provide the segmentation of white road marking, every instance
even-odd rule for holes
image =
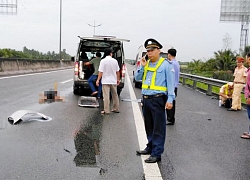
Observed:
[[[20,77],[31,76],[44,74],[48,74],[56,72],[65,71],[65,68],[64,70],[51,71],[47,72],[36,73],[28,74],[17,75],[2,77],[0,77],[0,80],[5,79],[15,78]],[[71,70],[72,72],[72,69],[66,69],[67,70]]]
[[[70,80],[67,80],[59,83],[64,84],[68,82],[73,81],[73,79],[68,79]]]
[[[132,86],[129,76],[128,72],[126,70],[126,77],[127,79],[130,96],[132,101],[131,101],[134,117],[139,144],[139,148],[141,149],[145,149],[147,142],[146,134],[144,126],[144,122],[140,109],[138,102],[135,101],[136,99],[135,93]],[[157,163],[145,163],[144,160],[150,156],[141,156],[142,163],[146,180],[162,180],[162,177]]]

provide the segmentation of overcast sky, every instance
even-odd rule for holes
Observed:
[[[96,28],[95,35],[111,35],[120,38],[129,39],[130,43],[125,43],[125,57],[128,59],[135,59],[138,47],[144,43],[147,38],[154,38],[167,47],[170,45],[177,49],[177,59],[180,61],[192,61],[192,59],[207,59],[213,57],[213,52],[223,48],[223,39],[228,33],[232,40],[231,48],[238,51],[240,42],[240,23],[223,23],[219,21],[220,15],[220,0],[85,0],[62,0],[63,9],[62,12],[62,49],[66,49],[69,54],[73,56],[76,54],[77,44],[79,40],[77,36],[93,36],[94,29],[87,24],[103,24]],[[60,0],[42,0],[38,1],[30,0],[18,0],[18,15],[0,15],[0,48],[8,48],[20,50],[25,46],[30,49],[34,49],[45,53],[49,51],[59,52],[59,14]]]

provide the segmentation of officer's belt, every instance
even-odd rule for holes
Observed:
[[[145,99],[149,99],[161,97],[165,95],[166,94],[157,94],[153,95],[143,95],[144,100]]]
[[[236,84],[246,84],[243,82],[233,82]]]

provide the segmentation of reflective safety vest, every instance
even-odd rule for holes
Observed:
[[[142,89],[158,90],[161,91],[167,91],[167,87],[163,86],[156,86],[155,83],[156,76],[157,72],[157,70],[159,67],[165,60],[164,58],[160,58],[156,66],[157,67],[149,67],[149,60],[148,60],[146,65],[144,69],[144,73],[142,81]],[[150,85],[146,84],[144,84],[145,80],[146,80],[146,76],[148,71],[149,71],[153,72],[152,79],[151,78],[151,83]]]
[[[229,91],[227,90],[229,90],[228,85],[227,83],[225,86],[224,93],[225,91],[225,95],[228,95]],[[230,95],[232,95],[233,91],[233,89],[230,89]]]

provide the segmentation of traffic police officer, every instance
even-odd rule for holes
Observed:
[[[145,60],[145,56],[141,60],[141,66],[137,70],[135,76],[135,80],[142,80],[142,84],[143,112],[145,128],[148,141],[145,149],[136,151],[138,155],[143,155],[150,154],[149,158],[144,161],[147,163],[155,163],[161,160],[161,154],[163,153],[166,134],[166,114],[165,109],[172,109],[172,103],[175,98],[174,89],[174,68],[171,62],[166,60],[160,56],[160,50],[162,46],[159,42],[154,39],[147,39],[144,44],[144,45],[147,50],[148,61]]]

